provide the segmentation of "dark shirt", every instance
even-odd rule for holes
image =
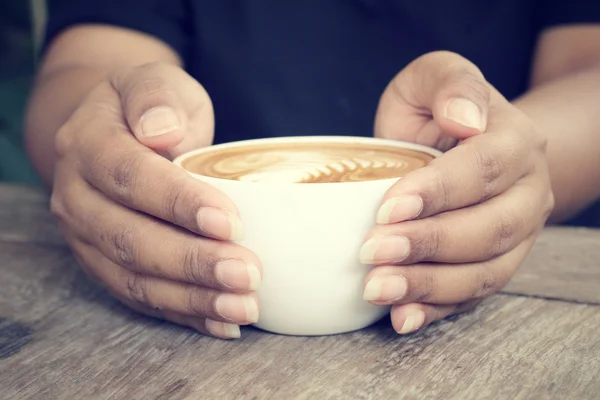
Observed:
[[[49,0],[48,41],[68,26],[84,23],[111,24],[144,32],[162,39],[181,55],[188,71],[206,88],[215,105],[215,143],[254,138],[299,135],[339,135],[372,136],[374,115],[380,95],[393,76],[416,57],[435,50],[447,50],[459,53],[478,65],[488,80],[511,100],[526,91],[536,41],[541,32],[550,27],[574,23],[600,23],[600,0],[311,0],[297,1],[273,0]]]

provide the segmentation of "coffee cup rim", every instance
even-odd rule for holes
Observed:
[[[208,152],[217,151],[220,149],[226,149],[247,146],[255,144],[268,143],[272,144],[293,142],[298,143],[306,143],[310,142],[325,143],[341,143],[360,144],[362,143],[371,145],[376,144],[417,151],[430,155],[436,158],[442,155],[442,152],[431,147],[410,142],[372,137],[346,136],[286,136],[281,137],[249,139],[212,145],[189,151],[180,155],[173,160],[172,163],[183,169],[191,176],[209,180],[228,182],[232,184],[255,185],[275,185],[279,186],[286,185],[318,186],[331,185],[362,185],[376,182],[395,181],[400,178],[388,178],[364,181],[352,181],[317,183],[285,182],[255,182],[243,181],[221,178],[194,173],[184,168],[182,163],[189,158]]]

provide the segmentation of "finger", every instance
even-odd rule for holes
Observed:
[[[429,53],[416,59],[401,71],[390,83],[381,97],[375,121],[375,134],[379,137],[407,140],[431,146],[441,132],[454,138],[463,139],[485,131],[487,126],[488,113],[491,97],[496,94],[475,65],[466,59],[455,53],[442,51]],[[435,121],[435,126],[429,125],[432,117]]]
[[[449,316],[465,312],[474,308],[482,300],[475,300],[454,305],[437,305],[418,303],[414,303],[403,305],[396,305],[392,307],[391,314],[391,319],[394,329],[400,334],[407,334],[415,332],[425,327],[433,322],[441,320]]]
[[[505,191],[522,177],[533,172],[539,166],[545,144],[543,139],[537,134],[529,121],[518,112],[513,112],[510,121],[507,115],[502,114],[499,118],[507,118],[502,124],[494,122],[490,126],[490,131],[484,135],[471,138],[432,161],[428,166],[412,171],[391,187],[384,196],[381,206],[377,214],[377,220],[379,224],[395,223],[417,218],[426,217],[450,210],[466,207],[489,199]]]
[[[215,321],[233,324],[250,324],[257,321],[259,312],[257,298],[252,294],[244,294],[222,293],[212,289],[189,285],[134,273],[118,266],[93,247],[84,243],[79,243],[73,247],[87,272],[100,282],[117,297],[162,312],[173,313],[193,317],[207,318]]]
[[[113,294],[118,300],[133,310],[150,317],[168,321],[194,329],[206,335],[224,339],[235,339],[240,337],[241,333],[238,325],[199,317],[193,317],[181,314],[153,308],[145,304],[133,301],[117,295]],[[84,261],[76,250],[73,254],[78,263],[82,266],[83,271],[91,278],[95,280],[101,285],[106,286],[103,282],[99,281],[97,275],[92,272],[93,270],[86,266]],[[76,237],[70,229],[64,229],[65,237],[72,248],[77,249],[84,243]],[[61,226],[62,231],[65,226]]]
[[[451,265],[445,264],[417,264],[409,266],[382,266],[373,268],[366,276],[363,298],[377,305],[398,304],[406,304],[414,302],[423,302],[442,305],[455,304],[486,297],[497,292],[508,283],[510,279],[527,255],[535,240],[535,233],[510,252],[486,262]]]
[[[108,107],[100,107],[94,111],[96,117],[93,122],[87,123],[87,135],[81,134],[77,127],[84,123],[78,120],[85,117],[85,113],[74,116],[74,122],[63,128],[57,136],[57,147],[65,159],[70,161],[63,174],[80,175],[91,185],[112,199],[124,205],[206,236],[224,240],[240,240],[243,236],[243,229],[237,209],[231,200],[216,188],[193,178],[185,171],[142,145],[128,132],[127,128],[116,120],[113,112]],[[107,90],[104,96],[108,104],[114,104],[117,96],[115,91]],[[76,170],[68,172],[68,168]]]
[[[99,250],[114,263],[133,272],[227,291],[255,291],[261,282],[261,270],[260,261],[252,252],[245,248],[230,242],[224,242],[200,237],[111,201],[79,179],[72,179],[68,187],[64,189],[64,209],[69,211],[62,216],[80,236]]]
[[[241,337],[241,332],[238,325],[202,318],[192,317],[176,313],[157,310],[123,298],[118,298],[121,302],[133,310],[145,315],[155,318],[168,321],[183,326],[191,328],[205,335],[223,339],[236,339]]]
[[[175,154],[212,144],[214,124],[212,104],[208,95],[202,86],[182,69],[171,64],[151,63],[116,73],[110,77],[110,81],[120,98],[125,118],[130,129],[141,143],[155,150],[175,149]]]
[[[490,260],[513,249],[526,238],[538,230],[548,217],[552,209],[552,194],[548,185],[536,177],[527,177],[507,191],[483,203],[422,219],[387,225],[377,225],[370,232],[360,251],[360,261],[367,265],[396,263],[411,264],[425,261],[447,263],[463,263]]]

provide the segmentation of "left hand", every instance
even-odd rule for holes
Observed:
[[[477,67],[457,54],[446,52],[434,52],[416,59],[395,77],[382,95],[376,118],[375,133],[377,137],[419,143],[448,151],[425,167],[414,171],[401,179],[386,193],[377,216],[377,224],[370,232],[359,254],[363,263],[376,265],[366,278],[364,299],[376,304],[392,304],[391,319],[396,331],[403,334],[413,332],[435,321],[466,310],[506,285],[530,250],[552,209],[554,202],[545,155],[546,139],[527,116],[508,101],[486,81]]]

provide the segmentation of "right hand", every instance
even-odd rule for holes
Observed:
[[[194,179],[168,159],[195,148],[212,144],[214,120],[211,101],[202,86],[178,67],[161,64],[150,64],[112,74],[95,88],[57,133],[55,147],[57,155],[51,209],[58,218],[62,232],[86,272],[99,281],[118,299],[139,312],[193,328],[203,333],[222,338],[239,338],[239,325],[253,323],[258,319],[258,302],[254,293],[262,277],[260,261],[251,251],[232,242],[241,238],[243,231],[236,206],[224,194],[211,186]]]

